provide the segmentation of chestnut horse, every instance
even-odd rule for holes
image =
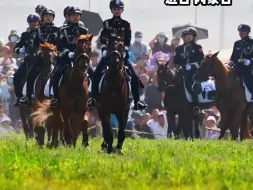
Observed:
[[[63,127],[61,123],[53,124],[53,135],[50,147],[58,147],[58,135],[59,131],[63,133],[64,142],[68,145],[72,145],[75,147],[78,136],[81,131],[83,132],[83,139],[82,143],[84,146],[88,146],[88,122],[84,120],[84,116],[87,110],[86,105],[89,96],[88,89],[88,70],[90,62],[91,46],[93,35],[80,35],[76,40],[76,44],[75,59],[72,67],[65,71],[63,76],[62,81],[59,87],[60,103],[59,108],[50,108],[50,99],[46,100],[38,104],[38,108],[33,115],[33,121],[40,126],[45,126],[48,119],[51,116],[58,118],[60,115],[63,122]]]
[[[158,88],[159,91],[165,93],[163,101],[165,107],[167,111],[168,125],[169,126],[168,130],[168,134],[173,132],[177,139],[182,127],[185,139],[189,138],[193,139],[195,134],[196,139],[201,137],[201,131],[200,127],[202,118],[201,119],[201,115],[194,115],[192,110],[193,108],[192,104],[188,101],[185,94],[184,83],[182,75],[182,67],[178,70],[174,69],[169,69],[169,63],[162,59],[157,59],[158,68],[157,72]],[[209,108],[214,105],[214,101],[207,103],[201,103],[200,106],[201,109],[205,109]],[[176,126],[175,117],[177,114],[179,118],[178,126]]]
[[[119,125],[118,138],[118,142],[115,151],[121,153],[123,145],[125,138],[125,132],[124,132],[127,121],[131,101],[129,98],[129,92],[128,76],[126,72],[126,68],[124,64],[124,45],[119,37],[110,37],[108,41],[108,56],[106,61],[108,61],[108,68],[105,72],[102,78],[102,82],[98,102],[97,108],[103,129],[103,134],[104,140],[101,146],[103,150],[109,153],[113,153],[113,134],[111,128],[111,114],[114,114],[117,118]]]
[[[200,69],[197,72],[194,77],[195,82],[199,82],[207,80],[210,76],[214,77],[217,91],[217,107],[220,112],[221,116],[220,126],[221,130],[221,135],[220,133],[219,139],[223,138],[228,128],[231,133],[232,139],[235,140],[238,138],[238,131],[240,125],[240,139],[243,140],[245,135],[248,133],[247,126],[247,119],[248,115],[251,111],[252,103],[246,102],[245,95],[245,91],[242,82],[242,80],[237,77],[234,70],[230,69],[217,58],[218,52],[210,56],[206,56],[204,60],[201,63]]]

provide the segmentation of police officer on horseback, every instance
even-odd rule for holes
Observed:
[[[35,9],[35,12],[40,16],[40,20],[39,25],[43,24],[42,13],[43,10],[47,8],[43,5],[37,5]]]
[[[68,9],[71,7],[69,6],[68,6],[64,8],[63,15],[65,19],[65,21],[62,27],[64,27],[71,24],[70,17],[69,19],[68,13]],[[85,27],[83,22],[82,21],[78,21],[80,22],[78,23],[81,27]]]
[[[42,12],[41,14],[41,18],[44,24],[37,28],[35,36],[33,42],[34,47],[38,50],[39,50],[40,44],[48,43],[52,44],[56,46],[58,45],[59,31],[58,27],[54,26],[53,21],[55,17],[55,13],[53,10],[45,8]],[[27,84],[27,95],[22,97],[20,100],[20,104],[28,106],[30,102],[33,89],[33,84],[36,78],[42,70],[41,65],[39,64],[34,64],[29,74],[28,73]],[[40,53],[37,58],[39,59],[40,57]]]
[[[240,24],[238,27],[239,34],[241,38],[241,40],[236,41],[234,44],[233,51],[231,56],[229,65],[233,67],[234,68],[237,75],[237,76],[242,77],[244,82],[251,93],[253,95],[253,44],[253,39],[249,38],[249,34],[251,31],[251,27],[248,25],[244,24]],[[250,98],[253,99],[253,96]]]
[[[58,107],[59,103],[59,94],[58,85],[60,78],[64,72],[66,68],[71,67],[71,64],[75,56],[74,54],[76,46],[76,40],[80,35],[84,35],[88,34],[88,29],[83,27],[79,25],[80,18],[82,14],[82,12],[79,8],[75,7],[69,7],[67,15],[69,18],[70,24],[65,26],[61,30],[61,34],[59,42],[58,49],[60,51],[60,55],[59,60],[55,69],[54,72],[53,76],[51,78],[53,89],[54,95],[51,101],[51,106],[54,107]],[[90,67],[89,70],[89,75],[92,76],[93,72],[93,71]]]
[[[89,99],[87,103],[87,107],[96,107],[96,100],[98,96],[98,84],[102,76],[102,70],[106,68],[107,64],[107,53],[106,46],[108,38],[109,37],[113,34],[115,34],[120,37],[123,32],[123,37],[125,48],[126,53],[125,60],[125,64],[129,69],[131,73],[131,88],[133,93],[134,99],[134,105],[135,103],[134,109],[146,109],[147,107],[146,103],[144,102],[140,102],[139,95],[140,80],[137,75],[133,67],[128,61],[128,51],[131,41],[131,27],[129,22],[121,18],[121,15],[124,10],[124,3],[120,0],[111,0],[109,6],[111,11],[113,15],[113,18],[104,21],[103,25],[103,29],[101,32],[100,38],[101,48],[103,56],[101,60],[94,73],[92,84],[92,90],[91,94],[92,98]]]
[[[40,17],[36,14],[31,14],[27,17],[27,21],[29,25],[30,30],[22,33],[19,41],[16,45],[14,49],[16,54],[23,54],[25,55],[27,51],[27,48],[33,40],[35,35],[36,35],[36,30],[38,26],[40,19]],[[26,57],[25,57],[19,68],[15,74],[14,75],[13,84],[14,82],[14,90],[17,98],[16,99],[14,103],[14,106],[18,106],[19,105],[19,101],[22,96],[22,81],[27,73],[26,72],[29,66],[28,65]]]
[[[182,36],[184,43],[183,45],[179,45],[175,50],[175,58],[174,63],[177,65],[182,67],[182,70],[184,74],[186,88],[191,94],[193,102],[193,113],[195,114],[199,114],[200,112],[199,104],[198,99],[198,92],[196,92],[193,88],[192,90],[193,80],[193,76],[200,66],[200,63],[204,57],[202,46],[196,43],[197,31],[194,27],[188,27],[182,32]]]

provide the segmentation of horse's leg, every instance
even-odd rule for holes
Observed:
[[[119,125],[118,136],[118,142],[116,148],[116,150],[119,150],[121,152],[125,138],[125,128],[127,121],[128,116],[128,112],[129,108],[125,113],[117,114],[116,115]]]
[[[103,112],[99,111],[99,115],[103,129],[104,142],[103,142],[101,146],[102,146],[102,149],[106,148],[105,145],[107,146],[107,152],[110,153],[111,153],[113,149],[112,144],[113,146],[113,134],[111,128],[111,123],[110,121],[111,115]]]
[[[83,122],[82,133],[83,131],[83,136],[82,145],[86,147],[90,146],[89,145],[88,140],[89,142],[88,135],[88,130],[89,124],[87,120],[84,120]]]
[[[43,127],[36,127],[38,126],[35,127],[36,133],[36,137],[37,135],[36,139],[37,143],[39,146],[43,146],[44,144],[45,132],[45,128]]]
[[[176,125],[175,118],[175,114],[168,111],[167,110],[167,115],[168,131],[167,133],[169,138],[170,137],[172,136],[172,131],[177,139],[178,135],[176,129],[177,128]]]
[[[63,121],[65,121],[63,125],[63,132],[64,140],[67,146],[68,144],[68,146],[72,145],[72,134],[69,123],[69,118],[67,117],[63,119],[65,120]]]
[[[29,129],[28,122],[26,116],[25,111],[23,106],[20,106],[19,108],[21,120],[23,124],[23,129],[25,134],[26,140],[29,140]]]
[[[201,139],[201,134],[200,123],[200,119],[198,115],[196,116],[194,116],[194,126],[195,138],[199,139],[200,137]]]
[[[76,147],[76,142],[80,133],[82,129],[83,125],[84,114],[77,113],[71,116],[70,125],[72,133],[72,142],[74,147]]]
[[[242,116],[240,128],[240,138],[241,142],[243,139],[244,141],[245,135],[246,134],[250,131],[247,131],[248,127],[247,125],[248,123],[248,115],[247,110],[245,110]]]
[[[232,124],[230,129],[232,137],[232,140],[237,140],[238,138],[238,133],[239,127],[241,124],[243,113],[245,109],[243,108],[239,108],[238,110],[237,108],[235,115],[234,113],[234,117],[231,118],[233,118],[232,120]]]

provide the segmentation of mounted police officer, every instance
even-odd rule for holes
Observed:
[[[37,28],[36,34],[34,38],[33,44],[35,48],[39,50],[40,44],[47,43],[54,44],[52,45],[58,46],[59,30],[55,25],[54,27],[53,21],[55,17],[55,14],[53,10],[45,8],[42,12],[41,14],[41,18],[44,24]],[[42,71],[41,65],[39,64],[34,64],[32,68],[30,73],[28,74],[27,83],[27,95],[22,97],[20,100],[20,104],[28,106],[30,102],[33,89],[33,85],[36,78]],[[38,58],[39,59],[40,58],[40,54],[39,53]]]
[[[233,66],[237,75],[238,76],[243,78],[244,82],[251,93],[253,95],[253,68],[253,39],[249,38],[249,34],[251,31],[250,25],[242,24],[238,26],[238,28],[239,34],[241,38],[241,40],[236,41],[234,44],[233,51],[230,60],[230,66]]]
[[[39,25],[43,24],[43,22],[42,19],[43,21],[42,16],[42,11],[47,8],[43,5],[37,5],[35,9],[35,11],[38,15],[39,13],[40,18],[40,22]]]
[[[193,81],[193,76],[200,66],[200,63],[204,57],[202,46],[196,43],[197,31],[194,27],[189,27],[182,32],[182,36],[184,44],[183,45],[179,45],[175,50],[175,54],[174,63],[177,65],[182,67],[184,75],[184,79],[187,90],[189,91],[192,97],[194,107],[193,109],[193,113],[195,114],[199,114],[201,109],[197,106],[199,105],[198,98],[198,93],[194,90],[192,89]]]
[[[80,36],[80,35],[84,35],[88,34],[88,29],[83,27],[79,25],[80,18],[82,13],[80,9],[76,7],[69,7],[68,12],[67,16],[69,17],[70,24],[62,28],[58,49],[61,53],[60,54],[59,61],[55,69],[54,74],[51,79],[53,87],[54,95],[51,102],[52,102],[51,106],[56,108],[59,104],[59,94],[58,85],[60,78],[64,72],[67,67],[65,66],[71,67],[71,64],[75,56],[74,54],[76,46],[76,38]],[[89,70],[89,75],[92,76],[93,72],[91,68]]]
[[[107,40],[112,34],[116,35],[120,37],[123,36],[120,34],[124,33],[123,37],[126,53],[125,60],[125,64],[129,69],[131,73],[131,88],[133,93],[134,101],[134,105],[135,103],[134,109],[146,109],[147,107],[146,103],[144,102],[140,102],[139,96],[139,92],[140,80],[137,75],[133,67],[128,61],[128,51],[131,41],[131,27],[129,22],[121,18],[121,15],[124,10],[124,3],[120,0],[111,0],[109,6],[111,11],[113,15],[112,19],[105,20],[103,24],[103,29],[101,32],[100,38],[101,48],[103,56],[100,62],[95,71],[92,83],[92,89],[91,96],[93,97],[88,100],[87,105],[89,107],[95,107],[96,105],[96,99],[98,96],[98,84],[101,78],[102,74],[102,70],[106,68],[107,62],[106,58],[107,56],[107,52],[106,48]]]
[[[68,6],[64,8],[63,15],[64,15],[65,21],[63,25],[63,27],[64,27],[71,24],[70,17],[69,19],[68,13],[68,9],[71,7],[69,6]],[[78,26],[85,27],[83,22],[81,21],[80,20],[78,24],[80,25]]]
[[[29,25],[30,29],[31,30],[22,33],[19,41],[16,45],[14,49],[15,49],[15,53],[19,55],[20,54],[24,54],[27,52],[27,48],[29,44],[33,40],[35,35],[36,35],[36,30],[38,26],[40,19],[39,15],[35,14],[31,14],[27,17],[27,21]],[[14,75],[13,84],[14,82],[14,90],[17,98],[16,99],[14,103],[14,106],[18,106],[19,105],[19,101],[22,96],[22,80],[25,76],[27,74],[26,71],[29,66],[27,65],[26,56],[24,60],[21,64],[19,68],[15,74]]]

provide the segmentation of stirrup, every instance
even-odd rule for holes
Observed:
[[[96,106],[96,99],[92,98],[89,98],[86,104],[86,107],[91,108],[95,108]]]
[[[23,105],[28,106],[30,102],[29,98],[27,96],[23,96],[19,101],[19,104]]]
[[[201,112],[200,108],[198,106],[194,106],[193,109],[193,114],[195,115],[199,115]]]
[[[57,108],[59,106],[59,102],[57,98],[53,98],[52,97],[50,106],[54,108]]]

